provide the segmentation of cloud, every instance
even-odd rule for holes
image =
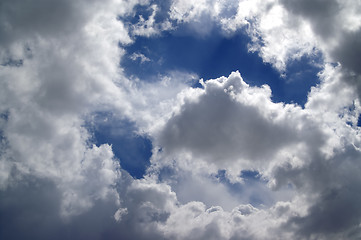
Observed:
[[[157,186],[147,191],[138,186],[139,190],[132,191],[130,186],[136,185],[126,171],[121,171],[118,160],[114,156],[111,146],[107,144],[96,146],[91,143],[91,137],[84,123],[94,112],[115,110],[117,116],[131,114],[135,108],[130,108],[127,98],[138,101],[132,102],[133,106],[144,99],[138,91],[122,74],[122,70],[118,64],[124,52],[118,45],[132,43],[125,25],[117,19],[117,15],[127,14],[139,2],[95,1],[88,4],[63,1],[55,3],[60,14],[50,14],[53,10],[53,4],[40,2],[27,7],[13,1],[4,3],[1,30],[3,38],[0,43],[4,51],[0,52],[1,64],[1,130],[1,199],[2,221],[9,223],[1,227],[1,237],[12,239],[30,237],[41,239],[74,237],[78,239],[117,238],[121,235],[128,239],[156,239],[160,235],[149,226],[154,219],[150,217],[143,225],[151,230],[139,231],[142,220],[161,211],[162,190],[157,191]],[[165,79],[158,84],[167,89],[180,84],[174,85]],[[155,208],[147,203],[151,202],[149,193],[153,193]],[[147,94],[151,96],[155,94],[152,86]],[[167,98],[157,92],[158,99]],[[165,218],[164,213],[159,213],[159,218]],[[164,91],[165,95],[173,93]],[[143,110],[148,107],[142,104]],[[30,21],[27,16],[35,19]],[[129,95],[124,95],[127,90]]]
[[[1,65],[1,105],[1,112],[7,117],[2,120],[2,145],[4,149],[2,156],[2,189],[11,188],[14,181],[23,174],[53,181],[61,196],[61,213],[64,217],[80,214],[93,206],[95,201],[111,198],[117,202],[118,195],[114,188],[119,175],[119,165],[114,159],[110,145],[94,146],[88,143],[89,135],[83,124],[83,117],[96,109],[101,105],[108,104],[110,99],[117,103],[122,97],[122,90],[115,85],[114,79],[119,77],[120,70],[116,64],[123,52],[118,46],[119,42],[126,44],[131,42],[124,25],[116,19],[116,12],[111,11],[112,7],[119,6],[116,2],[107,2],[113,6],[105,5],[102,12],[97,6],[98,2],[94,2],[86,8],[82,2],[75,3],[66,1],[54,3],[39,2],[26,6],[17,1],[4,2],[1,31],[5,33],[0,43],[4,50],[0,54],[2,61],[21,59],[21,64],[15,66],[11,64]],[[125,109],[127,104],[118,104],[119,109]],[[11,175],[13,171],[19,172],[16,176]],[[124,6],[119,8],[120,13]],[[55,6],[57,10],[53,14]]]
[[[299,168],[293,168],[285,165],[283,168],[278,168],[275,174],[276,178],[285,178],[293,182],[299,186],[301,192],[306,192],[309,198],[311,204],[306,215],[291,217],[288,222],[289,226],[293,225],[296,230],[295,232],[301,236],[323,238],[328,236],[333,239],[342,238],[351,239],[360,234],[359,229],[360,212],[356,209],[358,209],[359,194],[353,190],[359,187],[360,181],[357,172],[360,167],[358,161],[360,152],[352,146],[345,146],[344,150],[337,153],[332,158],[325,161],[321,157],[314,156],[313,160],[309,165]]]
[[[238,72],[234,72],[227,78],[223,77],[218,79],[206,81],[204,85],[204,90],[198,90],[197,94],[190,93],[173,117],[171,117],[160,134],[159,143],[165,152],[170,153],[186,151],[191,153],[193,157],[209,161],[223,167],[230,163],[239,161],[239,165],[243,161],[249,166],[255,167],[270,163],[282,149],[292,148],[296,145],[311,139],[318,139],[321,147],[323,143],[322,130],[312,127],[312,121],[305,111],[294,105],[285,105],[273,103],[270,99],[271,93],[268,86],[259,87],[251,87],[245,83]]]
[[[361,45],[359,39],[361,28],[359,21],[360,17],[361,7],[360,3],[352,1],[303,1],[280,1],[293,16],[293,18],[300,18],[311,26],[314,34],[319,42],[318,46],[324,53],[327,61],[339,62],[343,68],[344,80],[357,88],[360,97],[360,89],[357,78],[358,80],[360,77],[360,72],[359,68],[360,64],[358,57]]]
[[[171,8],[171,18],[190,24],[196,24],[201,31],[211,32],[212,25],[221,27],[227,34],[231,34],[241,29],[248,33],[252,40],[249,46],[249,50],[258,52],[265,62],[273,64],[281,73],[285,71],[287,63],[304,55],[314,57],[321,52],[325,58],[326,62],[340,62],[344,68],[359,74],[358,61],[359,50],[360,12],[360,4],[353,1],[310,1],[306,0],[300,1],[250,1],[246,0],[240,1],[209,1],[197,2],[187,1],[182,6],[179,1],[173,1]],[[236,11],[231,13],[225,10],[232,6]]]
[[[140,59],[141,64],[142,63],[150,61],[150,59],[143,54],[139,53],[133,53],[130,57],[131,60],[136,61],[138,59]]]
[[[131,26],[131,29],[132,35],[137,36],[143,36],[148,37],[156,35],[158,35],[163,31],[171,30],[173,27],[171,22],[167,19],[166,20],[162,22],[158,22],[156,18],[160,10],[156,4],[152,5],[147,9],[151,11],[151,13],[148,17],[148,19],[144,19],[143,15],[139,15],[139,19],[137,23],[136,24]]]
[[[153,228],[150,221],[144,222],[147,217],[158,212],[149,206],[146,194],[150,192],[162,197],[156,187],[149,186],[150,191],[146,192],[140,186],[137,194],[134,189],[132,196],[139,195],[140,199],[133,197],[127,202],[128,209],[117,206],[114,202],[114,199],[110,199],[95,201],[93,207],[79,214],[66,219],[62,218],[59,214],[62,196],[62,190],[58,189],[52,180],[40,179],[30,175],[22,177],[22,181],[17,181],[17,185],[0,192],[1,201],[0,208],[1,213],[0,219],[3,224],[0,225],[1,232],[0,236],[5,239],[17,239],[28,238],[47,239],[51,238],[56,239],[72,238],[83,239],[159,239],[163,237],[162,233]],[[130,177],[123,173],[121,178],[118,180],[118,184],[123,186],[129,186]],[[116,221],[112,215],[118,212],[121,217]],[[118,188],[119,192],[127,190]],[[149,225],[148,229],[145,228]]]
[[[276,213],[286,206],[278,205],[270,211],[266,212],[248,205],[241,205],[228,212],[219,207],[211,207],[207,209],[201,202],[191,202],[175,210],[175,211],[169,218],[164,228],[168,237],[176,239],[255,239],[268,239],[271,233],[273,239],[285,239],[290,236],[285,232],[273,231],[283,220],[282,213],[276,217]]]
[[[211,173],[218,169],[225,169],[233,181],[241,181],[237,175],[244,169],[256,169],[267,179],[268,183],[276,192],[290,184],[294,190],[294,200],[304,193],[307,197],[296,203],[303,205],[304,209],[287,216],[283,226],[276,227],[286,232],[293,231],[299,238],[314,236],[321,238],[325,236],[334,238],[345,237],[350,238],[348,234],[357,234],[360,215],[358,211],[342,211],[344,204],[351,208],[357,208],[358,197],[346,188],[357,189],[360,182],[357,175],[360,141],[358,132],[348,125],[349,119],[354,122],[358,119],[357,107],[347,108],[347,104],[352,104],[355,95],[350,94],[348,85],[343,85],[342,78],[326,79],[330,75],[337,76],[338,69],[330,67],[323,72],[324,83],[311,92],[309,102],[304,110],[297,106],[271,103],[269,87],[250,87],[244,82],[239,73],[233,73],[229,76],[203,82],[204,89],[192,90],[183,94],[182,103],[169,120],[160,134],[159,141],[161,148],[158,161],[164,161],[163,166],[174,166],[200,174]],[[333,103],[332,87],[343,86],[338,104],[331,106],[325,112],[325,107]],[[348,220],[339,221],[330,216],[336,215]],[[185,193],[178,190],[181,197]],[[331,94],[329,99],[327,93]]]
[[[102,239],[291,239],[354,239],[360,237],[360,157],[360,136],[358,122],[360,107],[356,96],[359,92],[360,4],[354,1],[171,1],[163,20],[158,19],[165,12],[160,3],[147,1],[77,1],[3,1],[0,13],[0,142],[0,199],[1,238],[21,239],[26,238],[47,239],[51,238]],[[321,53],[323,60],[316,62],[324,67],[319,76],[321,83],[311,89],[304,108],[293,104],[274,103],[271,99],[272,91],[268,86],[249,86],[237,71],[227,76],[203,81],[201,89],[190,87],[198,76],[176,69],[152,81],[126,77],[120,64],[125,52],[123,46],[132,44],[137,37],[155,37],[165,31],[178,29],[172,25],[193,27],[193,33],[207,38],[212,30],[221,31],[226,36],[240,30],[245,31],[252,38],[248,49],[258,52],[265,62],[269,62],[282,73],[291,61],[305,55],[312,56]],[[100,111],[113,113],[114,118],[133,122],[138,134],[146,134],[154,146],[150,169],[142,179],[134,179],[120,167],[110,144],[94,145],[86,122]],[[137,5],[149,10],[151,14],[130,26],[127,17],[136,15]],[[253,184],[248,184],[243,170],[258,172]],[[135,51],[131,58],[147,61],[147,57]],[[259,204],[252,200],[252,194],[263,197]],[[131,131],[126,128],[118,131]]]

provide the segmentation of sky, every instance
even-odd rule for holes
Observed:
[[[0,7],[0,239],[137,239],[142,240],[165,239],[223,240],[304,239],[361,239],[361,105],[361,0],[78,0],[1,0]]]

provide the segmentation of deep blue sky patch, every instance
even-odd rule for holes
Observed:
[[[152,145],[151,140],[144,136],[141,136],[135,133],[135,127],[133,123],[126,120],[119,120],[118,118],[114,118],[111,113],[98,113],[94,118],[93,122],[88,124],[94,138],[93,140],[97,146],[104,144],[111,144],[114,155],[119,159],[122,168],[135,178],[142,178],[146,170],[150,163],[150,158],[152,154]]]
[[[258,171],[250,170],[244,170],[240,172],[242,173],[241,174],[240,177],[245,181],[260,181],[261,179],[261,177]]]
[[[357,126],[360,127],[361,127],[361,113],[358,117]]]
[[[307,95],[311,87],[316,85],[319,81],[317,74],[321,69],[315,66],[314,61],[320,61],[321,57],[303,57],[290,63],[286,70],[286,78],[281,77],[280,73],[269,64],[264,62],[257,54],[248,52],[247,45],[250,41],[249,37],[240,31],[233,35],[226,37],[219,29],[214,28],[210,34],[202,37],[194,35],[184,27],[179,27],[176,31],[164,32],[159,36],[149,38],[145,37],[137,37],[134,43],[126,47],[127,54],[123,59],[121,63],[125,70],[126,75],[130,77],[137,77],[143,81],[157,81],[160,75],[165,75],[169,72],[174,71],[181,71],[194,73],[205,80],[217,78],[221,76],[227,76],[233,71],[239,71],[246,82],[253,86],[260,86],[267,83],[271,88],[273,94],[272,98],[274,102],[297,103],[303,107],[307,100]],[[142,63],[139,59],[133,60],[131,59],[132,54],[142,54],[151,60]]]
[[[316,55],[314,56],[303,56],[298,60],[294,60],[288,63],[286,70],[286,76],[284,80],[284,85],[279,86],[284,89],[284,97],[286,100],[286,102],[292,102],[297,103],[303,106],[307,100],[307,94],[312,86],[316,86],[320,82],[317,75],[322,69],[319,63],[322,62],[322,55]]]

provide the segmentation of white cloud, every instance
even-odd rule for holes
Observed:
[[[134,25],[131,26],[131,31],[132,35],[137,36],[142,36],[149,37],[159,35],[163,31],[171,30],[173,28],[172,24],[168,19],[162,22],[160,22],[156,21],[156,17],[159,11],[158,6],[155,4],[152,5],[147,8],[152,12],[150,16],[146,19],[141,15],[138,16],[139,18],[138,22]]]
[[[138,79],[134,79],[128,83],[132,86],[126,90],[129,90],[128,100],[132,103],[132,108],[127,109],[127,116],[136,123],[140,133],[148,133],[152,135],[160,129],[169,118],[178,101],[177,94],[187,89],[198,80],[198,76],[196,74],[179,71],[172,71],[162,75],[157,75],[157,81],[142,81]]]
[[[121,221],[122,217],[123,216],[127,214],[128,212],[129,211],[125,208],[120,208],[115,212],[114,217],[114,218],[117,222],[120,221]]]
[[[226,32],[231,33],[244,28],[253,40],[249,45],[250,51],[257,51],[265,62],[273,64],[280,72],[284,72],[288,62],[299,58],[304,55],[313,56],[321,51],[327,61],[341,62],[344,67],[358,73],[359,39],[360,24],[358,20],[360,16],[360,3],[353,1],[310,1],[306,0],[300,1],[278,1],[274,0],[260,1],[251,1],[247,0],[235,1],[227,1],[173,1],[170,12],[170,16],[178,21],[197,26],[199,34],[204,35],[212,29],[212,25],[220,25]],[[236,9],[236,13],[228,14],[225,10],[227,6]]]
[[[274,239],[285,239],[291,235],[286,232],[280,232],[275,229],[282,224],[284,219],[280,210],[288,207],[280,204],[274,207],[271,211],[267,212],[257,209],[249,205],[241,205],[229,212],[224,211],[221,207],[211,207],[207,209],[201,202],[191,202],[175,210],[162,227],[168,237],[174,239],[261,239],[269,239],[270,235]]]
[[[281,72],[284,72],[288,61],[298,59],[303,55],[313,55],[316,47],[318,46],[310,25],[292,17],[279,2],[274,0],[260,1],[241,0],[243,1],[223,0],[225,1],[198,1],[194,2],[190,1],[173,1],[170,12],[171,18],[184,22],[193,27],[198,34],[202,35],[206,35],[212,30],[213,26],[218,26],[222,28],[225,34],[232,34],[240,29],[244,29],[248,33],[252,40],[248,47],[250,51],[258,52],[265,62],[271,63],[275,67]],[[233,8],[233,12],[229,15],[229,8]]]
[[[131,60],[136,61],[137,59],[141,59],[140,60],[141,63],[148,62],[151,60],[143,54],[141,53],[133,53],[130,57]]]

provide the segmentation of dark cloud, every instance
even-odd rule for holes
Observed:
[[[340,61],[347,69],[349,69],[353,70],[356,74],[361,74],[360,65],[361,67],[361,62],[359,57],[361,53],[361,30],[354,32],[342,33],[342,38],[338,45],[332,52],[336,59]]]
[[[304,237],[317,236],[321,238],[328,235],[331,239],[353,239],[346,236],[354,230],[359,228],[359,224],[361,220],[361,212],[359,209],[359,203],[361,199],[359,192],[361,185],[361,180],[358,173],[361,169],[361,166],[358,160],[361,156],[359,151],[352,146],[347,146],[345,150],[336,154],[333,158],[326,160],[321,156],[314,155],[311,162],[303,167],[282,166],[276,170],[275,177],[280,184],[292,183],[299,191],[308,194],[310,205],[306,215],[291,217],[286,225],[289,228],[295,227],[297,234]]]
[[[128,206],[128,214],[120,221],[116,221],[113,216],[119,207],[112,201],[97,201],[91,209],[79,215],[64,219],[59,215],[62,196],[62,194],[53,182],[46,179],[42,179],[30,176],[22,176],[22,181],[17,182],[12,186],[0,192],[0,237],[3,239],[22,239],[26,238],[33,239],[94,239],[140,239],[144,240],[159,239],[164,239],[161,233],[157,232],[157,229],[149,226],[152,222],[165,221],[168,214],[162,215],[155,209],[144,206],[144,203],[151,202],[160,206],[164,203],[157,201],[165,198],[160,193],[151,188],[146,192],[136,189],[124,197],[124,204]],[[119,182],[122,189],[118,188],[119,192],[126,192],[131,180],[130,176],[126,174]],[[151,200],[147,194],[153,194],[156,199]],[[138,195],[134,194],[138,190]]]
[[[28,238],[47,239],[55,237],[55,239],[61,239],[63,232],[60,226],[61,220],[59,215],[61,194],[57,190],[55,185],[48,181],[34,178],[32,177],[25,177],[22,182],[16,183],[16,186],[8,188],[6,191],[0,191],[0,223],[0,235],[2,239],[21,239]]]
[[[315,32],[325,38],[333,37],[335,33],[337,27],[335,23],[337,15],[341,7],[336,0],[303,0],[299,1],[295,0],[281,0],[281,2],[286,8],[286,9],[295,14],[300,15],[309,19]]]

